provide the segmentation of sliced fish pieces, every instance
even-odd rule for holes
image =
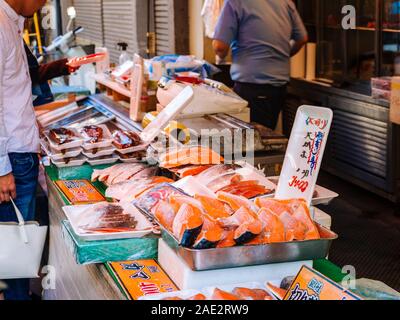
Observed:
[[[207,185],[210,181],[210,180],[225,174],[233,172],[236,167],[237,166],[226,164],[222,164],[218,165],[215,165],[204,171],[198,175],[196,177],[201,184]]]
[[[137,164],[139,165],[132,165],[132,166],[128,168],[124,168],[124,171],[120,170],[120,174],[117,176],[111,181],[109,181],[111,178],[111,174],[110,176],[108,180],[107,178],[107,183],[111,185],[126,181],[137,174],[141,171],[147,168],[148,167],[142,164]]]
[[[234,172],[230,173],[226,173],[215,178],[210,180],[207,185],[208,188],[214,192],[216,192],[232,184],[239,182],[242,178],[242,176]]]
[[[219,200],[204,196],[199,195],[195,195],[195,199],[199,201],[208,215],[215,219],[222,218],[226,218],[232,215],[234,212],[228,205]]]
[[[94,170],[94,171],[91,178],[92,182],[94,182],[98,179],[101,183],[102,182],[106,181],[108,177],[113,171],[118,169],[121,167],[126,166],[126,164],[118,164],[113,166],[112,166],[102,170]]]
[[[176,209],[181,207],[184,204],[190,205],[193,209],[197,215],[201,216],[205,214],[205,212],[202,206],[201,202],[193,198],[183,195],[172,195],[169,197],[169,201],[170,205]]]
[[[300,200],[295,203],[293,200],[292,204],[292,208],[293,212],[292,216],[300,222],[306,226],[307,230],[304,237],[304,240],[315,240],[320,239],[320,235],[318,229],[313,221],[312,221],[309,210],[307,206],[305,201],[300,201]]]
[[[206,216],[203,216],[203,221],[204,221],[202,229],[193,246],[194,249],[208,249],[215,248],[222,239],[224,234],[224,231],[215,220],[213,220]]]
[[[232,292],[235,295],[239,297],[243,300],[253,300],[257,301],[264,300],[271,300],[273,299],[270,294],[266,291],[261,289],[252,289],[236,287]]]
[[[137,173],[128,179],[134,181],[146,178],[147,179],[154,177],[157,174],[158,168],[154,167],[147,167],[149,168],[145,168]],[[172,182],[172,179],[165,179],[167,180],[163,182]]]
[[[291,211],[289,206],[288,205],[287,201],[280,201],[275,199],[267,198],[256,198],[255,203],[258,207],[268,209],[278,216],[285,212],[289,212]]]
[[[194,147],[185,148],[178,150],[174,150],[160,157],[160,166],[169,169],[174,168],[186,165],[204,165],[219,164],[225,160],[219,155],[211,149],[199,146]]]
[[[217,248],[227,248],[235,246],[236,244],[234,237],[235,237],[235,230],[233,229],[224,229],[222,240],[218,243]]]
[[[233,195],[229,193],[221,191],[217,193],[217,198],[221,201],[228,204],[231,208],[235,211],[239,210],[243,206],[250,210],[254,212],[258,212],[259,208],[251,201],[245,197]]]
[[[231,217],[227,218],[217,219],[221,226],[229,228],[236,227],[238,228],[234,232],[234,240],[236,244],[243,244],[252,240],[262,233],[263,229],[262,223],[258,220],[258,216],[246,207],[242,207],[237,211]]]
[[[211,301],[212,300],[230,301],[241,300],[240,297],[237,296],[231,293],[216,288],[213,293],[211,297]]]
[[[154,214],[157,219],[161,225],[165,227],[167,230],[172,231],[173,227],[174,220],[176,216],[176,213],[173,208],[168,202],[164,201],[160,201],[156,206],[154,210]]]
[[[269,210],[262,208],[258,214],[259,218],[263,225],[263,230],[266,243],[277,243],[285,241],[285,230],[284,225],[279,218],[279,217]]]
[[[175,217],[172,228],[174,236],[178,239],[180,245],[188,248],[192,247],[197,238],[201,231],[203,224],[203,220],[201,215],[196,214],[194,209],[189,205],[185,203],[180,208]]]
[[[294,240],[298,240],[300,241],[305,239],[305,235],[307,231],[307,228],[302,222],[298,221],[291,215],[287,212],[283,212],[285,213],[281,214],[280,219],[282,222],[285,228],[285,240],[289,242]]]

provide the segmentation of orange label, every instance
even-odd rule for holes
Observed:
[[[68,181],[61,180],[54,182],[59,189],[64,195],[71,204],[75,205],[84,204],[88,204],[105,201],[106,200],[104,196],[87,180],[70,180]]]
[[[286,295],[284,300],[361,300],[360,298],[348,290],[342,287],[330,279],[310,268],[304,265],[296,277]]]
[[[139,260],[137,261],[115,262],[108,263],[117,279],[117,280],[127,296],[134,300],[144,296],[177,291],[179,290],[155,260]]]

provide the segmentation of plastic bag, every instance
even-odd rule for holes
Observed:
[[[205,27],[205,34],[207,37],[212,39],[214,36],[215,31],[218,21],[220,15],[223,7],[223,0],[206,0],[203,7],[201,14],[203,18],[204,23]]]
[[[185,72],[192,72],[199,73],[202,78],[207,78],[211,77],[215,74],[221,72],[218,68],[204,60],[197,59],[193,56],[185,55],[165,55],[163,56],[159,56],[152,59],[153,62],[162,62],[164,65],[165,71],[168,76],[172,77],[178,73]],[[149,72],[152,73],[153,69],[151,65]]]

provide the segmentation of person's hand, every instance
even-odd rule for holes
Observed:
[[[77,71],[77,69],[78,71],[80,67],[73,67],[68,65],[68,70],[70,74],[71,74]]]
[[[4,176],[0,176],[0,203],[7,202],[8,202],[12,199],[16,198],[16,187],[14,177],[12,173],[9,174]]]

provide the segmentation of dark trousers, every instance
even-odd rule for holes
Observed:
[[[36,190],[38,181],[39,163],[38,155],[29,153],[11,153],[9,156],[16,184],[17,196],[15,203],[23,215],[25,221],[33,221],[35,217],[35,210]],[[5,292],[5,300],[29,300],[29,279],[17,279],[15,280],[6,280],[4,281],[8,287]],[[0,206],[0,222],[17,222],[16,214],[13,206],[9,203],[2,203]]]
[[[261,124],[275,131],[280,113],[283,109],[285,104],[287,88],[287,85],[279,86],[274,86],[266,84],[264,85],[247,83],[235,82],[234,90],[240,97],[249,102],[249,106],[251,110],[251,121]]]

